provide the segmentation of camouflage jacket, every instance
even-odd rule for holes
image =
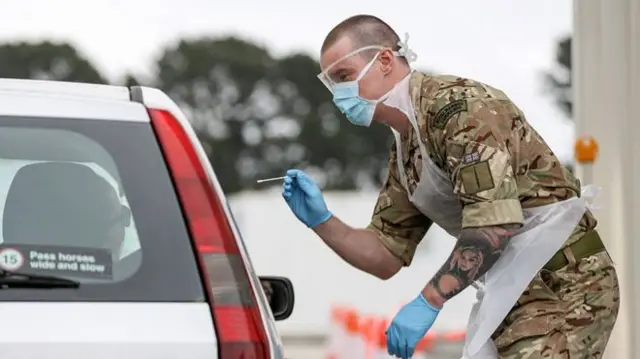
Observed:
[[[522,209],[540,206],[578,196],[580,192],[580,183],[560,162],[545,142],[527,121],[521,110],[500,90],[479,82],[454,76],[430,76],[415,72],[411,77],[409,87],[421,137],[433,162],[447,173],[463,206],[462,228],[523,223]],[[373,229],[389,250],[409,265],[417,246],[432,223],[409,200],[409,194],[401,183],[397,171],[397,152],[395,143],[391,146],[388,177],[380,192],[369,229]],[[415,131],[411,129],[402,139],[402,156],[410,193],[414,190],[420,179],[422,160]],[[566,244],[573,243],[585,230],[595,228],[596,221],[588,211]]]

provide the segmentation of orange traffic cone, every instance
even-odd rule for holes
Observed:
[[[417,344],[413,358],[416,359],[427,359],[427,352],[431,350],[433,347],[437,338],[435,332],[429,331]]]
[[[397,358],[388,354],[387,349],[387,343],[386,330],[390,321],[382,319],[384,320],[380,320],[377,326],[376,337],[376,350],[375,359],[397,359]]]
[[[352,309],[347,311],[345,316],[346,332],[344,347],[340,354],[340,359],[364,359],[365,349],[364,341],[359,332],[360,324],[360,318],[358,312]]]
[[[339,359],[339,356],[341,343],[344,339],[345,332],[344,325],[344,313],[346,309],[340,306],[333,306],[331,310],[330,325],[329,329],[327,346],[325,355],[325,359]]]
[[[463,330],[459,331],[457,331],[447,332],[440,335],[442,339],[449,342],[453,342],[455,343],[464,341],[466,337],[466,332]]]

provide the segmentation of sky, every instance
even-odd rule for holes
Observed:
[[[299,51],[318,56],[323,37],[337,23],[347,17],[361,13],[376,15],[384,19],[400,34],[410,33],[409,46],[419,55],[415,68],[473,78],[504,90],[525,113],[528,119],[562,160],[571,160],[574,128],[555,107],[551,97],[544,95],[541,72],[552,67],[556,40],[572,32],[572,0],[461,0],[457,1],[415,0],[330,0],[309,2],[289,0],[229,0],[1,0],[0,25],[0,41],[43,39],[63,40],[73,43],[111,79],[118,80],[127,70],[141,76],[153,73],[152,63],[166,45],[181,37],[237,35],[268,47],[275,57]]]

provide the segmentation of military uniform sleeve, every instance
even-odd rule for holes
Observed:
[[[388,250],[402,261],[405,266],[410,265],[418,245],[425,235],[431,225],[432,221],[421,213],[410,201],[407,193],[400,181],[397,172],[395,143],[392,148],[389,163],[389,170],[387,179],[381,189],[375,206],[371,221],[367,228],[375,232],[378,238]]]
[[[460,198],[463,205],[462,218],[462,228],[502,225],[507,224],[523,224],[523,217],[514,170],[513,148],[518,148],[519,139],[518,130],[514,128],[519,114],[516,107],[510,101],[487,98],[480,99],[468,98],[455,101],[458,105],[455,114],[446,119],[443,128],[443,146],[446,167],[454,187],[454,191]]]

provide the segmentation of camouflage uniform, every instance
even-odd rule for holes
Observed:
[[[538,207],[580,195],[580,183],[559,161],[537,132],[530,126],[521,110],[501,91],[479,82],[453,76],[428,76],[415,72],[410,79],[410,89],[421,137],[433,162],[450,176],[454,189],[463,204],[462,228],[523,223],[522,208]],[[588,210],[563,246],[568,265],[552,272],[544,269],[535,277],[493,336],[502,358],[518,359],[551,358],[600,358],[614,325],[619,307],[619,289],[615,268],[606,250],[577,260],[566,249],[595,228],[597,222]],[[388,178],[380,193],[369,229],[374,230],[383,244],[408,266],[411,262],[417,246],[432,223],[409,201],[408,194],[398,177],[396,145],[391,148]],[[409,189],[412,193],[420,179],[422,161],[416,135],[412,129],[402,140],[402,154]]]

